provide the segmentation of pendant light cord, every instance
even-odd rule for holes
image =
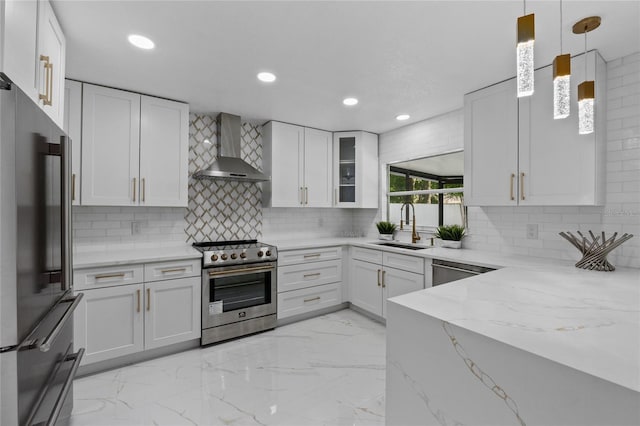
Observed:
[[[588,78],[587,73],[587,25],[585,25],[585,33],[584,31],[585,37],[585,56],[584,60],[585,64],[585,82]]]
[[[563,47],[562,28],[563,17],[562,14],[563,10],[562,5],[562,0],[560,0],[560,54],[564,53],[563,52]]]

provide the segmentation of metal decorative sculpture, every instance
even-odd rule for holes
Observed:
[[[620,238],[616,240],[618,233],[616,232],[608,239],[605,238],[605,234],[603,231],[600,236],[596,237],[590,229],[589,233],[591,240],[586,237],[579,231],[576,232],[582,239],[575,236],[570,232],[561,232],[558,234],[567,240],[583,254],[583,258],[574,265],[578,268],[601,271],[614,271],[616,267],[606,260],[606,256],[614,249],[633,237],[633,235],[625,233]]]

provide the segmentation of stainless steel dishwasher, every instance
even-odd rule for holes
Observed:
[[[432,259],[432,286],[435,286],[466,278],[495,270],[496,269],[491,268],[448,261],[437,259]]]

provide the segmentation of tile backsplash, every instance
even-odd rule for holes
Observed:
[[[213,180],[198,180],[189,178],[189,203],[185,215],[186,226],[185,230],[187,242],[250,239],[260,239],[262,223],[261,186],[256,183]],[[189,175],[200,169],[207,167],[217,156],[216,140],[217,136],[215,116],[190,113],[189,163]],[[261,126],[243,122],[241,130],[241,158],[256,168],[262,170],[262,149]]]

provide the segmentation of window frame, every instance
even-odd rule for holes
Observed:
[[[390,218],[389,210],[391,196],[408,196],[414,194],[438,194],[438,226],[443,226],[444,222],[444,194],[450,192],[463,192],[463,176],[440,176],[414,170],[394,166],[388,164],[387,181],[387,218]],[[437,182],[438,189],[432,190],[414,190],[411,186],[412,176],[423,179]],[[389,189],[391,173],[405,176],[405,187],[406,191],[400,192],[390,192]],[[444,188],[444,184],[460,184],[460,188]],[[405,223],[409,223],[409,209],[405,209]],[[463,218],[463,221],[466,222],[466,213]],[[412,194],[405,194],[409,192]],[[464,201],[461,203],[464,205]]]

